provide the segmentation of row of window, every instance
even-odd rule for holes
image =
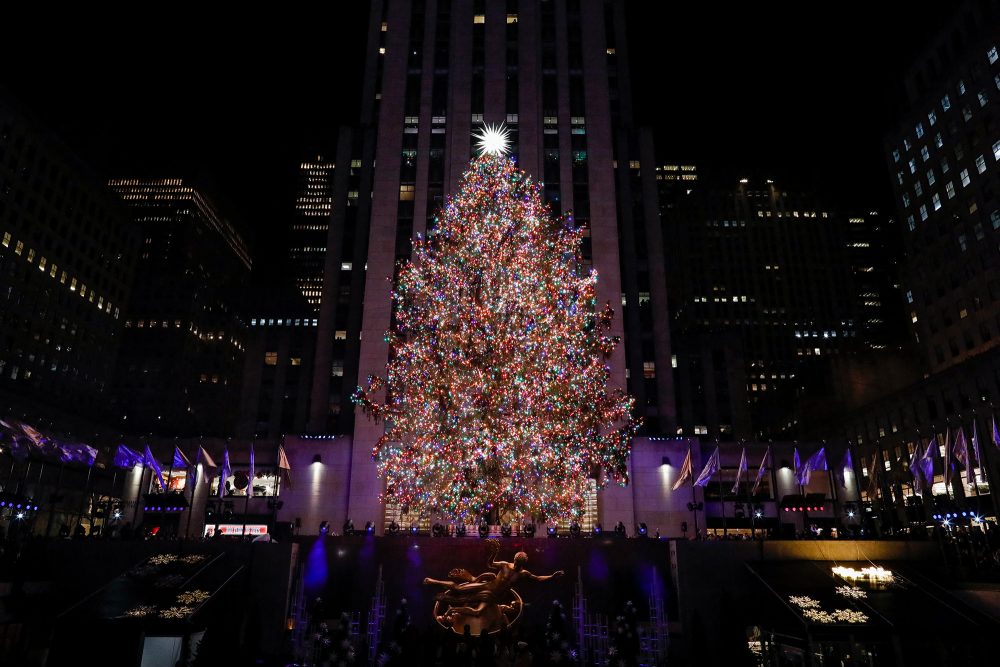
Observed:
[[[102,295],[98,296],[93,288],[89,292],[86,284],[74,277],[70,276],[66,270],[59,271],[56,262],[49,263],[45,256],[38,256],[33,248],[26,248],[24,242],[19,240],[14,241],[10,232],[4,232],[1,243],[4,248],[10,248],[13,242],[15,256],[23,257],[28,264],[34,265],[37,255],[38,259],[37,267],[40,272],[48,274],[51,279],[59,278],[59,283],[67,286],[71,292],[78,292],[79,296],[94,304],[101,311],[118,319],[120,312],[119,308],[113,305],[111,301]]]
[[[318,319],[314,318],[251,318],[251,326],[318,326]]]
[[[903,150],[894,149],[892,153],[894,161],[898,163],[901,158],[901,152],[907,152],[912,149],[912,145],[908,138],[903,137]],[[952,107],[952,102],[949,94],[945,94],[940,101],[942,111],[947,113]],[[938,120],[937,109],[932,109],[927,114],[927,122],[930,127],[935,126]],[[916,138],[921,140],[925,135],[925,129],[922,121],[915,126],[914,131]],[[981,107],[985,106],[989,100],[985,90],[977,92],[977,99]],[[957,87],[959,97],[963,96],[967,91],[964,80],[959,80]],[[991,64],[996,63],[996,46],[988,51],[987,56]],[[971,110],[966,105],[963,109],[963,116],[966,121],[971,120]],[[997,88],[1000,89],[1000,73],[994,76],[994,82]],[[937,135],[938,147],[940,147],[940,134]]]

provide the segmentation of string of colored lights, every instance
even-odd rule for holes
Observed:
[[[626,485],[630,441],[639,425],[631,416],[633,401],[621,388],[608,388],[610,369],[605,361],[620,340],[607,334],[614,314],[610,303],[599,309],[596,299],[597,272],[580,275],[582,231],[570,217],[555,221],[543,200],[540,185],[504,155],[486,153],[472,161],[456,195],[447,201],[426,237],[416,238],[413,261],[400,266],[394,292],[395,324],[387,336],[391,351],[385,378],[368,377],[368,389],[359,387],[353,398],[373,420],[386,420],[386,430],[372,451],[380,474],[386,481],[386,494],[413,511],[462,519],[477,517],[495,509],[514,520],[524,517],[561,521],[582,516],[590,477],[601,487],[610,482]]]

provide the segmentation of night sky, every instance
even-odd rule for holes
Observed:
[[[252,242],[258,282],[271,282],[280,272],[298,162],[319,153],[330,155],[338,124],[357,121],[368,3],[340,2],[301,6],[283,13],[209,18],[197,11],[180,9],[145,15],[97,14],[61,15],[62,28],[40,19],[8,25],[1,47],[0,85],[37,115],[103,176],[182,176],[196,179]],[[872,3],[810,3],[698,4],[630,0],[630,54],[637,121],[655,127],[659,160],[693,162],[703,171],[764,173],[790,185],[820,190],[826,201],[845,208],[889,208],[890,185],[882,154],[882,139],[892,115],[903,67],[931,30],[934,13],[909,11],[910,4],[872,15]]]

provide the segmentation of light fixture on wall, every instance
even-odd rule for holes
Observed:
[[[661,459],[661,465],[667,466],[671,465],[671,462],[669,456],[663,456]]]
[[[311,462],[315,464],[316,463],[322,463],[321,455],[317,453],[318,454],[314,454],[314,455]]]

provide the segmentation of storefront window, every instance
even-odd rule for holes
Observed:
[[[271,497],[279,495],[280,485],[274,469],[266,469],[256,468],[252,486],[252,497]],[[232,474],[223,480],[226,497],[246,497],[248,486],[247,481],[248,470],[246,467],[240,468],[236,467]],[[217,476],[211,483],[210,491],[213,496],[218,496],[219,484],[220,480]]]

